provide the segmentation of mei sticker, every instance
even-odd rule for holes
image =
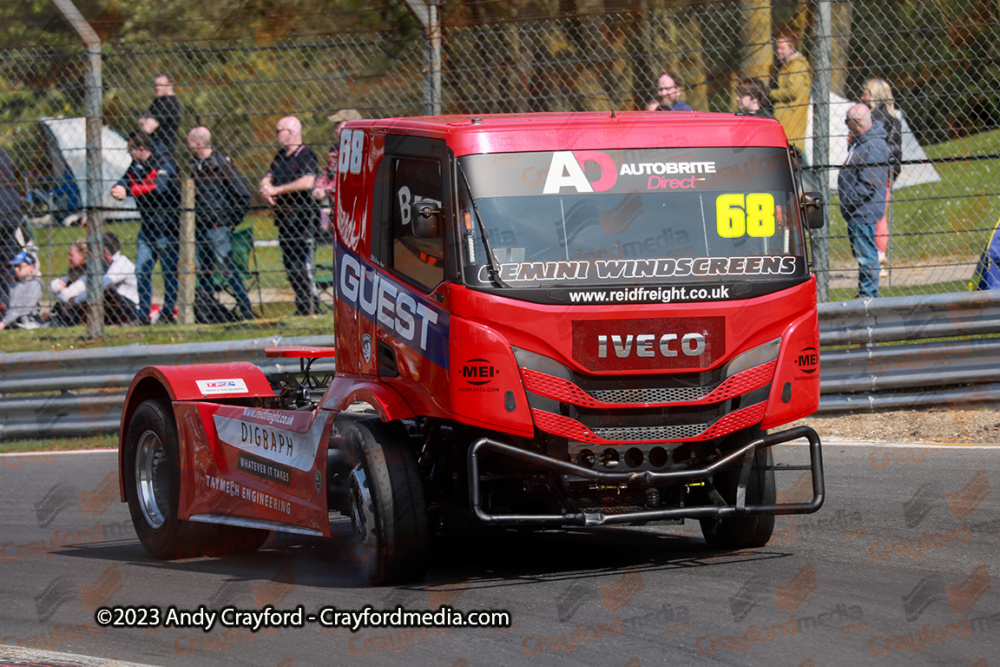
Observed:
[[[239,393],[248,393],[248,389],[244,380],[240,378],[232,379],[198,380],[196,382],[200,392],[204,395]]]

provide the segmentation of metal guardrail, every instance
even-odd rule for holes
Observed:
[[[1000,293],[985,292],[882,298],[822,304],[818,307],[822,344],[826,349],[821,350],[821,400],[819,412],[823,414],[941,406],[971,407],[997,401],[1000,396],[1000,338],[981,337],[1000,333]],[[943,338],[952,340],[884,345],[901,341],[923,341]]]
[[[1000,400],[1000,338],[980,337],[1000,333],[1000,293],[978,293],[885,298],[823,304],[818,307],[822,342],[820,414],[948,405],[966,407]],[[299,371],[299,359],[266,358],[264,348],[279,345],[332,345],[330,335],[174,345],[144,345],[52,352],[0,354],[0,441],[33,438],[77,437],[117,432],[126,389],[137,371],[146,366],[250,361],[269,374]],[[335,366],[334,359],[319,359],[312,370],[331,374]],[[891,343],[955,337],[951,340],[885,345]]]
[[[266,358],[264,348],[282,345],[327,346],[334,344],[332,336],[305,336],[287,338],[275,337],[246,340],[174,345],[133,345],[111,348],[84,349],[59,352],[39,352],[0,354],[0,441],[41,438],[76,437],[117,432],[127,388],[135,374],[145,366],[197,364],[246,361],[256,364],[267,374],[292,373],[299,372],[300,360],[292,358]],[[335,366],[335,359],[317,359],[311,369],[318,374],[333,373]]]

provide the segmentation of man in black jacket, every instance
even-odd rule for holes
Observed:
[[[178,287],[177,277],[180,189],[176,163],[161,143],[155,142],[145,131],[137,130],[129,133],[127,139],[132,162],[122,179],[111,188],[111,195],[120,201],[130,195],[134,197],[142,222],[137,240],[136,267],[138,282],[140,316],[144,322],[148,320],[152,299],[152,272],[156,262],[160,262],[165,291],[164,302],[159,322],[173,323]]]
[[[253,319],[254,315],[246,290],[232,255],[232,232],[241,222],[250,205],[251,191],[229,157],[212,147],[210,131],[205,127],[196,127],[189,132],[187,142],[192,155],[191,170],[196,190],[195,207],[197,219],[196,240],[198,275],[198,289],[204,301],[210,302],[213,292],[212,277],[216,264],[226,280],[236,301],[240,316],[245,320]]]

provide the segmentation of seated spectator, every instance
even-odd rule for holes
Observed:
[[[78,297],[86,292],[86,278],[87,246],[85,238],[78,238],[70,246],[68,253],[68,266],[67,273],[64,277],[54,279],[49,286],[56,300],[51,322],[53,326],[71,326],[83,323],[84,310],[83,305],[77,301]]]
[[[134,263],[120,253],[120,241],[114,232],[105,232],[103,239],[104,260],[106,267],[104,278],[104,324],[130,324],[140,321],[138,287]],[[87,295],[85,290],[77,299],[78,302],[86,301]]]
[[[11,328],[35,329],[41,326],[39,318],[40,312],[40,303],[43,292],[43,286],[41,280],[35,273],[35,258],[30,254],[21,250],[10,262],[15,274],[15,278],[10,288],[8,302],[3,318],[0,322],[0,330]]]

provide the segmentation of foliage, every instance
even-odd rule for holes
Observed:
[[[246,43],[269,46],[287,39],[355,30],[381,30],[392,31],[408,38],[417,25],[402,0],[383,0],[377,4],[358,0],[221,0],[212,4],[196,0],[110,0],[73,0],[76,7],[105,43],[149,43],[211,40],[215,42]],[[41,47],[63,50],[79,47],[79,38],[51,0],[5,0],[0,6],[0,48]]]
[[[951,0],[947,2],[928,2],[917,0],[893,0],[879,3],[854,3],[854,31],[851,46],[851,74],[848,80],[848,95],[856,97],[867,77],[875,75],[885,77],[892,85],[896,99],[921,142],[933,143],[1000,126],[1000,10],[998,3],[979,0]]]

